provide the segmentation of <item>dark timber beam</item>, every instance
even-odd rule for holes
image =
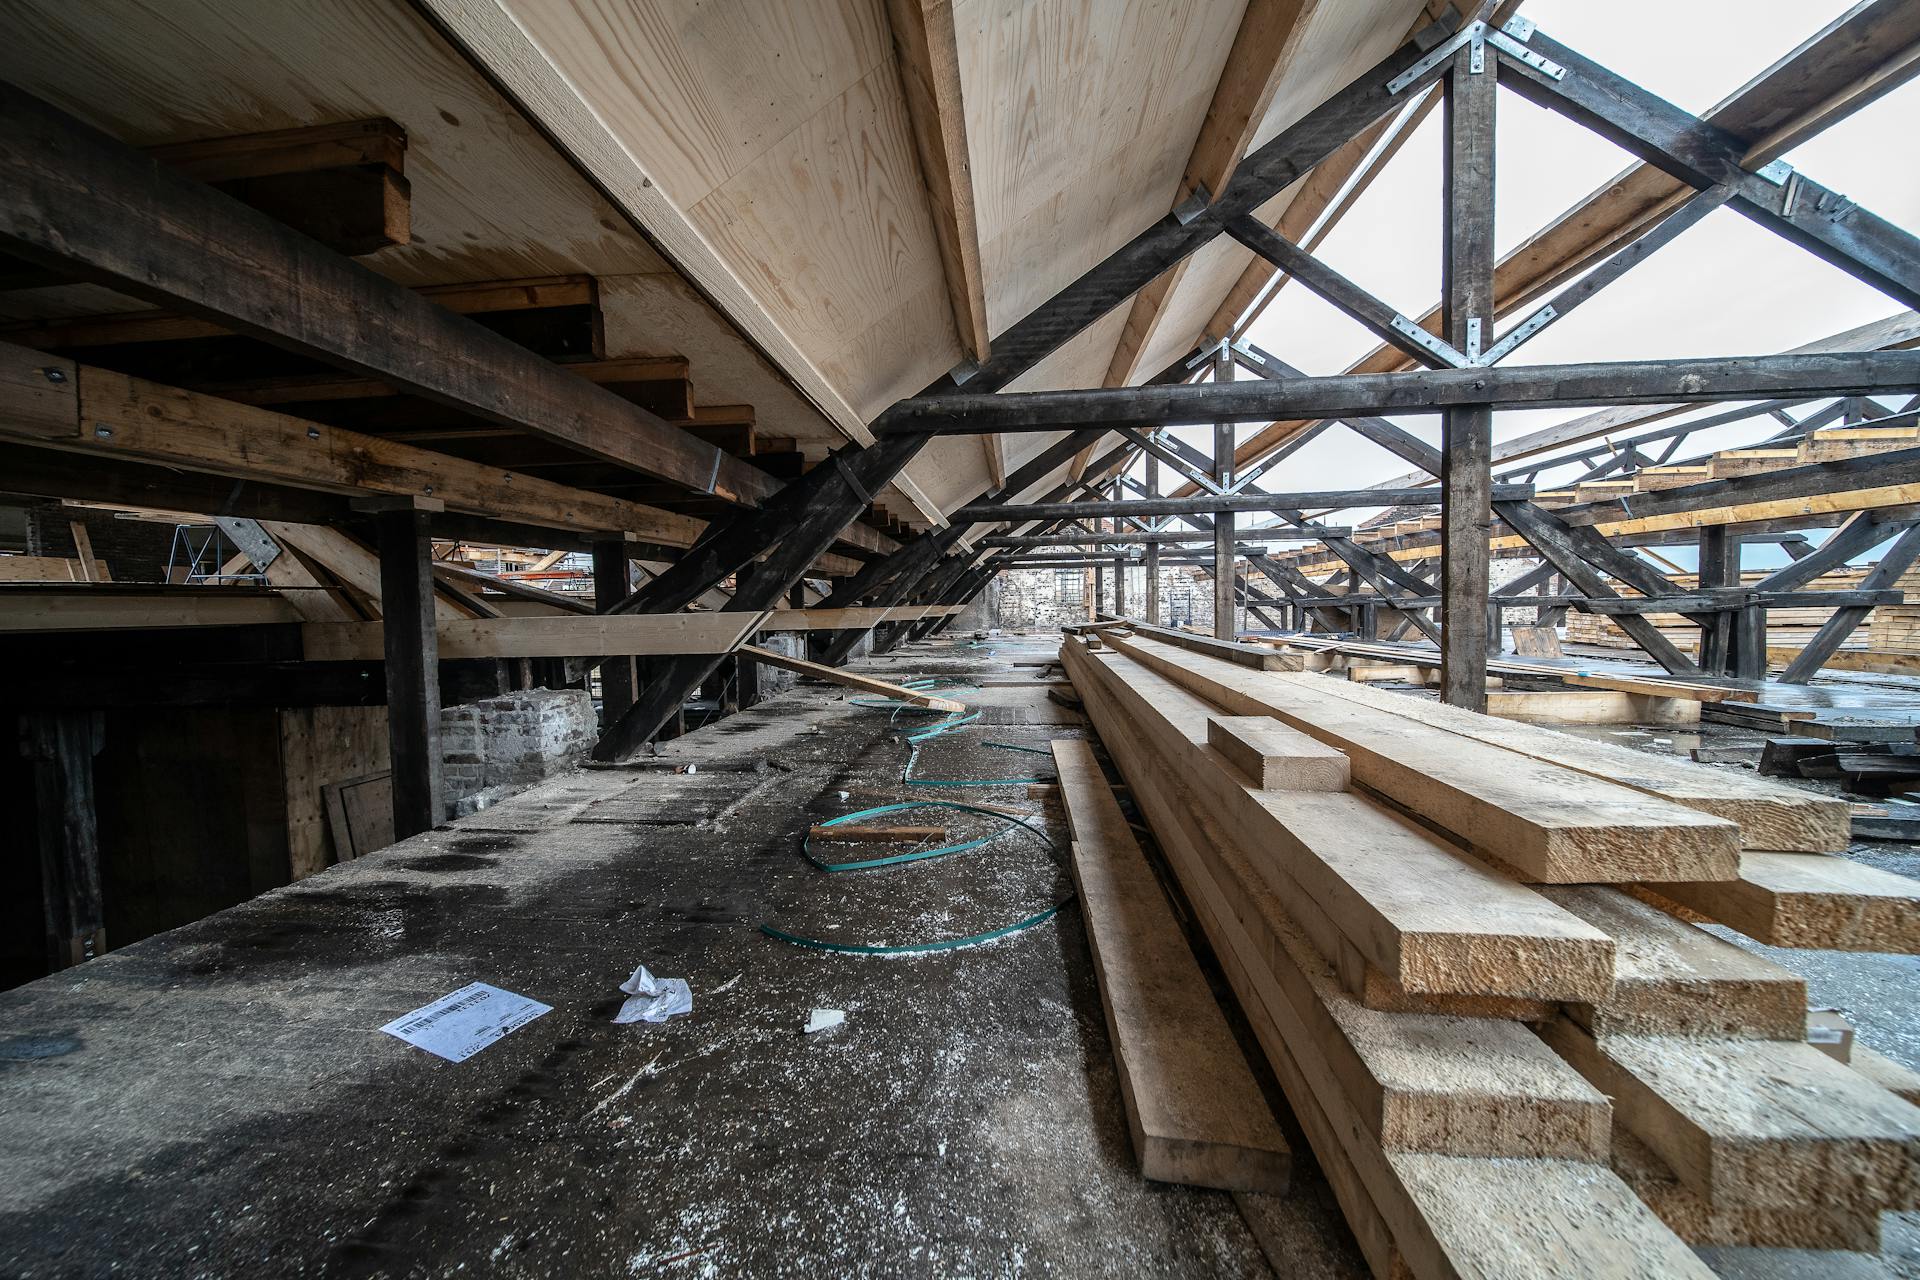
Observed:
[[[1439,452],[1398,426],[1381,418],[1364,415],[1347,415],[1338,420],[1342,425],[1431,475],[1439,476],[1441,468]],[[1306,376],[1303,372],[1250,345],[1236,345],[1236,356],[1241,364],[1259,376],[1270,378],[1297,378]],[[1280,455],[1270,460],[1269,465],[1279,460]]]
[[[1492,342],[1493,317],[1495,120],[1499,62],[1476,41],[1456,51],[1445,86],[1444,121],[1442,295],[1443,330],[1452,347],[1475,361]],[[1490,587],[1489,553],[1492,405],[1465,401],[1448,408],[1443,415],[1440,474],[1442,531],[1441,580],[1442,612],[1440,696],[1448,704],[1482,712],[1486,711],[1488,640],[1485,618]]]
[[[1122,427],[1296,418],[1341,418],[1354,414],[1438,413],[1454,407],[1485,404],[1498,408],[1538,408],[1620,403],[1710,402],[1768,398],[1785,393],[1806,398],[1920,390],[1920,351],[1882,351],[1432,370],[1384,374],[1348,374],[1226,384],[1202,384],[980,395],[969,393],[904,400],[883,414],[875,429],[890,435],[1052,431],[1072,426]]]
[[[1910,307],[1920,307],[1920,239],[1785,166],[1762,177],[1742,165],[1750,146],[1740,138],[1665,101],[1537,31],[1527,46],[1566,70],[1559,80],[1502,51],[1499,58],[1504,82],[1532,102],[1577,121],[1645,161],[1701,190],[1722,185],[1730,192],[1730,207]]]
[[[1838,568],[1877,545],[1902,533],[1915,522],[1909,520],[1889,519],[1885,513],[1873,511],[1855,512],[1817,548],[1759,581],[1754,589],[1758,591],[1790,590],[1802,586],[1831,570]]]
[[[200,181],[195,181],[9,84],[0,84],[0,248],[42,266],[210,320],[291,351],[390,382],[404,390],[504,425],[515,426],[611,462],[735,503],[757,504],[780,488],[772,477],[461,316],[457,316]]]
[[[1429,367],[1459,367],[1470,363],[1457,348],[1441,341],[1313,255],[1252,217],[1242,217],[1226,223],[1226,233],[1386,342]]]
[[[631,554],[627,540],[607,539],[593,543],[592,564],[595,610],[605,614],[630,594],[632,587]],[[607,657],[599,666],[602,689],[601,722],[603,728],[616,722],[634,702],[637,681],[635,660],[630,654]]]
[[[1833,613],[1786,668],[1781,678],[1784,683],[1805,683],[1814,677],[1851,633],[1871,613],[1871,606],[1847,605],[1835,609]],[[1859,586],[1861,591],[1881,591],[1892,587],[1920,553],[1920,526],[1911,527],[1897,539],[1882,558],[1867,574]]]
[[[1211,544],[1213,540],[1211,533],[1197,531],[1160,530],[1148,532],[1129,531],[1094,533],[1072,533],[1020,536],[998,535],[980,539],[975,545],[987,548],[1021,548],[1051,546],[1103,547],[1121,545],[1160,545]],[[1354,530],[1347,528],[1315,525],[1309,530],[1242,528],[1237,532],[1243,546],[1267,542],[1299,542],[1329,537],[1349,536]]]
[[[381,598],[395,838],[401,839],[435,827],[442,820],[443,773],[434,594],[427,513],[409,504],[377,511]]]
[[[1223,509],[1214,516],[1213,596],[1215,638],[1230,641],[1237,638],[1238,626],[1235,592],[1235,512]],[[1232,488],[1234,479],[1234,424],[1229,421],[1215,423],[1213,432],[1212,477],[1214,484],[1224,493]],[[1213,378],[1217,384],[1232,384],[1235,367],[1229,346],[1223,343],[1215,354]]]
[[[1583,553],[1588,549],[1575,540],[1569,527],[1553,515],[1528,502],[1496,502],[1494,510],[1568,580],[1574,588],[1590,599],[1610,599],[1619,597],[1600,570],[1589,564]],[[1635,614],[1617,615],[1616,624],[1672,675],[1697,676],[1705,674],[1643,617]],[[1472,629],[1481,630],[1476,621]]]
[[[948,517],[954,524],[1086,519],[1115,516],[1186,516],[1227,512],[1276,512],[1285,510],[1332,509],[1360,506],[1438,505],[1439,492],[1431,488],[1403,488],[1218,495],[1183,498],[1130,499],[1117,501],[1041,502],[1022,504],[971,504],[957,509]],[[1507,501],[1532,497],[1532,486],[1495,486],[1493,496]]]

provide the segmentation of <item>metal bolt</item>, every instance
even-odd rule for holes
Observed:
[[[311,440],[316,440],[320,439],[320,433],[317,428],[309,427],[306,433],[307,437]]]
[[[105,424],[96,424],[95,431],[96,437],[103,439],[108,439],[112,437],[113,433],[113,429]]]
[[[41,371],[48,382],[57,384],[64,383],[67,379],[63,370],[56,367],[45,367]]]

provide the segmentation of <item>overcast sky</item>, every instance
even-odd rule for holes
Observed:
[[[1510,357],[1515,364],[1771,353],[1899,312],[1902,305],[1723,207]],[[1702,114],[1851,6],[1844,0],[1530,0],[1521,11],[1562,42],[1689,111]],[[1435,111],[1316,251],[1329,263],[1407,315],[1421,315],[1439,299],[1441,111]],[[1634,162],[1624,151],[1571,122],[1504,92],[1499,98],[1495,240],[1503,254]],[[1913,163],[1920,124],[1920,81],[1902,87],[1786,156],[1798,170],[1904,228],[1920,230],[1920,164]],[[1372,335],[1297,284],[1289,283],[1247,334],[1253,342],[1309,373],[1338,373],[1379,345]],[[1334,428],[1262,480],[1267,488],[1298,490],[1364,486],[1408,471],[1405,463],[1347,431]],[[1779,424],[1760,420],[1689,439],[1682,454],[1753,443]],[[1579,415],[1582,410],[1499,412],[1493,428],[1496,442]],[[1438,442],[1439,417],[1424,415],[1394,419],[1429,442]],[[1207,429],[1180,433],[1207,449]]]

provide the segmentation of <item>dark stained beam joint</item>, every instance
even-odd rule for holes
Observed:
[[[427,512],[408,507],[376,512],[378,541],[395,838],[402,839],[437,826],[443,818],[443,762],[431,550]]]
[[[630,546],[626,540],[596,540],[592,550],[592,564],[595,611],[606,614],[630,594],[632,578]],[[602,690],[601,721],[603,728],[616,722],[634,702],[637,678],[635,659],[629,655],[608,657],[599,667]]]

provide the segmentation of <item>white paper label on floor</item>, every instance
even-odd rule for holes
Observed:
[[[387,1033],[449,1061],[460,1062],[549,1011],[552,1007],[485,983],[475,982],[409,1013],[380,1029]]]

